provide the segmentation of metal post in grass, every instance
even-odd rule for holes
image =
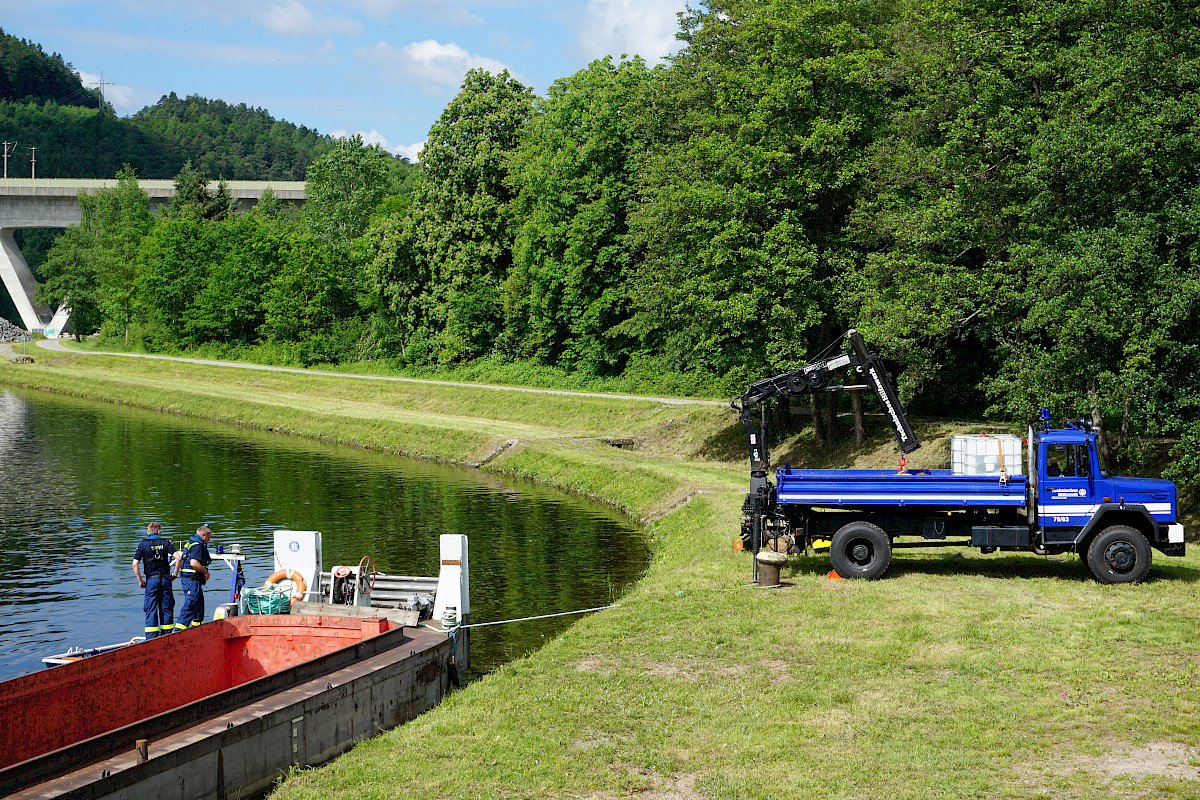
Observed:
[[[782,567],[787,561],[787,555],[773,550],[760,552],[755,558],[756,564],[761,564],[756,582],[759,586],[774,587],[780,586],[780,572]]]

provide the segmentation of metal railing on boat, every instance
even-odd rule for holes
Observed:
[[[438,577],[398,576],[376,573],[373,587],[370,593],[371,605],[377,607],[410,609],[415,607],[419,597],[429,598],[428,606],[432,609],[432,601],[438,585]],[[331,572],[320,572],[319,593],[322,598],[329,598],[333,578]]]

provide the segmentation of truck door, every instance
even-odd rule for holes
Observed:
[[[1041,460],[1039,477],[1042,483],[1040,517],[1041,526],[1049,528],[1082,527],[1091,517],[1096,505],[1089,443],[1047,443]]]

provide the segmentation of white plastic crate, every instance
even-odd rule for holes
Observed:
[[[1009,434],[995,435],[952,435],[952,474],[957,475],[999,475],[1003,472],[1010,476],[1024,474],[1025,470],[1021,437]]]

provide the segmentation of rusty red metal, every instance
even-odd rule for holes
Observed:
[[[210,623],[118,650],[0,683],[0,739],[6,743],[0,750],[0,769],[69,746],[326,655],[397,628],[390,620],[280,615],[235,617]]]

